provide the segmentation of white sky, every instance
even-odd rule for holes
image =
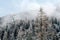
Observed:
[[[55,11],[57,3],[58,5],[60,1],[60,0],[0,0],[0,17],[3,16],[16,13],[17,14],[18,13],[22,14],[20,12],[24,11],[22,12],[26,11],[30,11],[37,10],[41,7],[39,6],[42,6],[45,12],[49,15],[51,15],[51,13],[53,13]]]

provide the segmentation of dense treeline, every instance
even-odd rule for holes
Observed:
[[[7,28],[4,28],[0,26],[0,40],[60,40],[60,22],[57,18],[53,17],[50,19],[48,19],[48,18],[44,13],[42,10],[41,8],[40,12],[41,10],[40,16],[35,19],[37,20],[32,19],[34,20],[21,20],[17,21],[19,22],[18,24],[16,20],[15,22],[13,17],[13,23],[8,23],[5,27]],[[2,23],[1,21],[0,24]]]
[[[7,24],[6,29],[1,30],[0,33],[0,39],[3,40],[24,40],[22,39],[27,40],[38,40],[36,39],[40,40],[39,39],[36,34],[36,33],[41,32],[37,29],[35,29],[35,25],[36,27],[35,22],[34,20],[25,22],[23,20],[18,24],[12,24],[10,28],[9,29]],[[48,36],[47,40],[51,39],[52,40],[59,40],[60,34],[60,22],[56,19],[58,18],[51,18],[51,20],[50,20],[52,23],[51,27],[49,29],[49,26],[47,30],[52,32],[53,30],[55,34],[53,37],[51,36],[52,34]],[[49,34],[49,33],[48,32],[48,34]]]

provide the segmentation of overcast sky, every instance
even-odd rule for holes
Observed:
[[[54,6],[57,4],[59,4],[60,0],[0,0],[0,17],[3,16],[16,13],[19,13],[23,11],[34,10],[38,9],[41,5],[44,9],[46,11],[44,12],[50,13],[47,15],[49,15],[54,11],[56,7]]]

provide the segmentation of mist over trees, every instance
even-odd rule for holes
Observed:
[[[5,27],[4,29],[1,25],[2,23],[1,20],[2,21],[0,17],[0,39],[1,40],[60,40],[60,21],[55,17],[51,17],[49,20],[49,17],[45,14],[47,13],[44,13],[42,8],[41,7],[39,14],[36,18],[37,19],[27,20],[29,19],[23,20],[15,20],[12,15],[12,22],[8,23],[3,27]]]

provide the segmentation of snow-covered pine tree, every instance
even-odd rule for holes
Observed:
[[[40,39],[38,40],[48,40],[48,35],[52,35],[50,37],[53,39],[54,34],[55,30],[50,26],[52,26],[51,22],[48,21],[48,17],[45,12],[44,12],[42,8],[41,8],[39,12],[40,12],[36,20],[36,23],[35,23],[37,27],[36,26],[37,32],[37,34]],[[49,30],[49,28],[50,28],[50,29]],[[52,31],[51,32],[51,30],[52,30]],[[54,31],[53,32],[53,30],[54,30]]]

